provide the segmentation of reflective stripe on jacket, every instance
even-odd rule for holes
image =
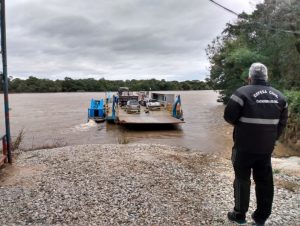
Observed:
[[[244,86],[236,90],[229,100],[224,112],[224,119],[229,123],[234,125],[234,131],[233,136],[235,148],[239,151],[254,153],[261,153],[263,154],[270,153],[274,150],[275,143],[281,134],[286,124],[288,116],[288,105],[282,93],[268,85],[263,81],[257,81],[252,85]]]

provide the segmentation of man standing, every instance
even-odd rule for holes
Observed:
[[[224,119],[234,126],[233,138],[234,144],[232,151],[232,162],[235,174],[234,187],[234,197],[235,203],[234,210],[228,213],[228,219],[234,222],[241,224],[246,223],[246,212],[248,211],[250,195],[250,182],[251,170],[253,170],[253,178],[255,182],[255,187],[257,207],[252,217],[256,225],[264,225],[271,212],[274,192],[272,168],[271,163],[271,156],[276,141],[280,136],[286,124],[288,115],[287,103],[282,93],[267,84],[268,77],[266,66],[260,63],[253,63],[249,70],[249,85],[237,89],[231,97],[224,111]]]

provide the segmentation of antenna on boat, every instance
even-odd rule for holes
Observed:
[[[12,163],[11,148],[10,126],[9,117],[9,111],[8,90],[8,86],[7,65],[7,61],[6,40],[6,31],[5,10],[5,0],[0,0],[0,4],[1,4],[0,8],[1,32],[1,44],[2,64],[3,69],[2,74],[3,84],[4,102],[5,116],[6,138],[3,137],[3,149],[7,149],[7,159],[9,163]]]

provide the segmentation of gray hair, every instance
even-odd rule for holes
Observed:
[[[263,80],[267,81],[268,79],[268,73],[267,68],[264,64],[260,63],[253,63],[250,68],[249,71],[249,78],[251,78],[255,80]]]

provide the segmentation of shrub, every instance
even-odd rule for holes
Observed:
[[[292,114],[296,114],[299,118],[300,116],[300,91],[288,91],[284,93],[286,94],[284,95],[286,95],[289,106],[289,109]]]

